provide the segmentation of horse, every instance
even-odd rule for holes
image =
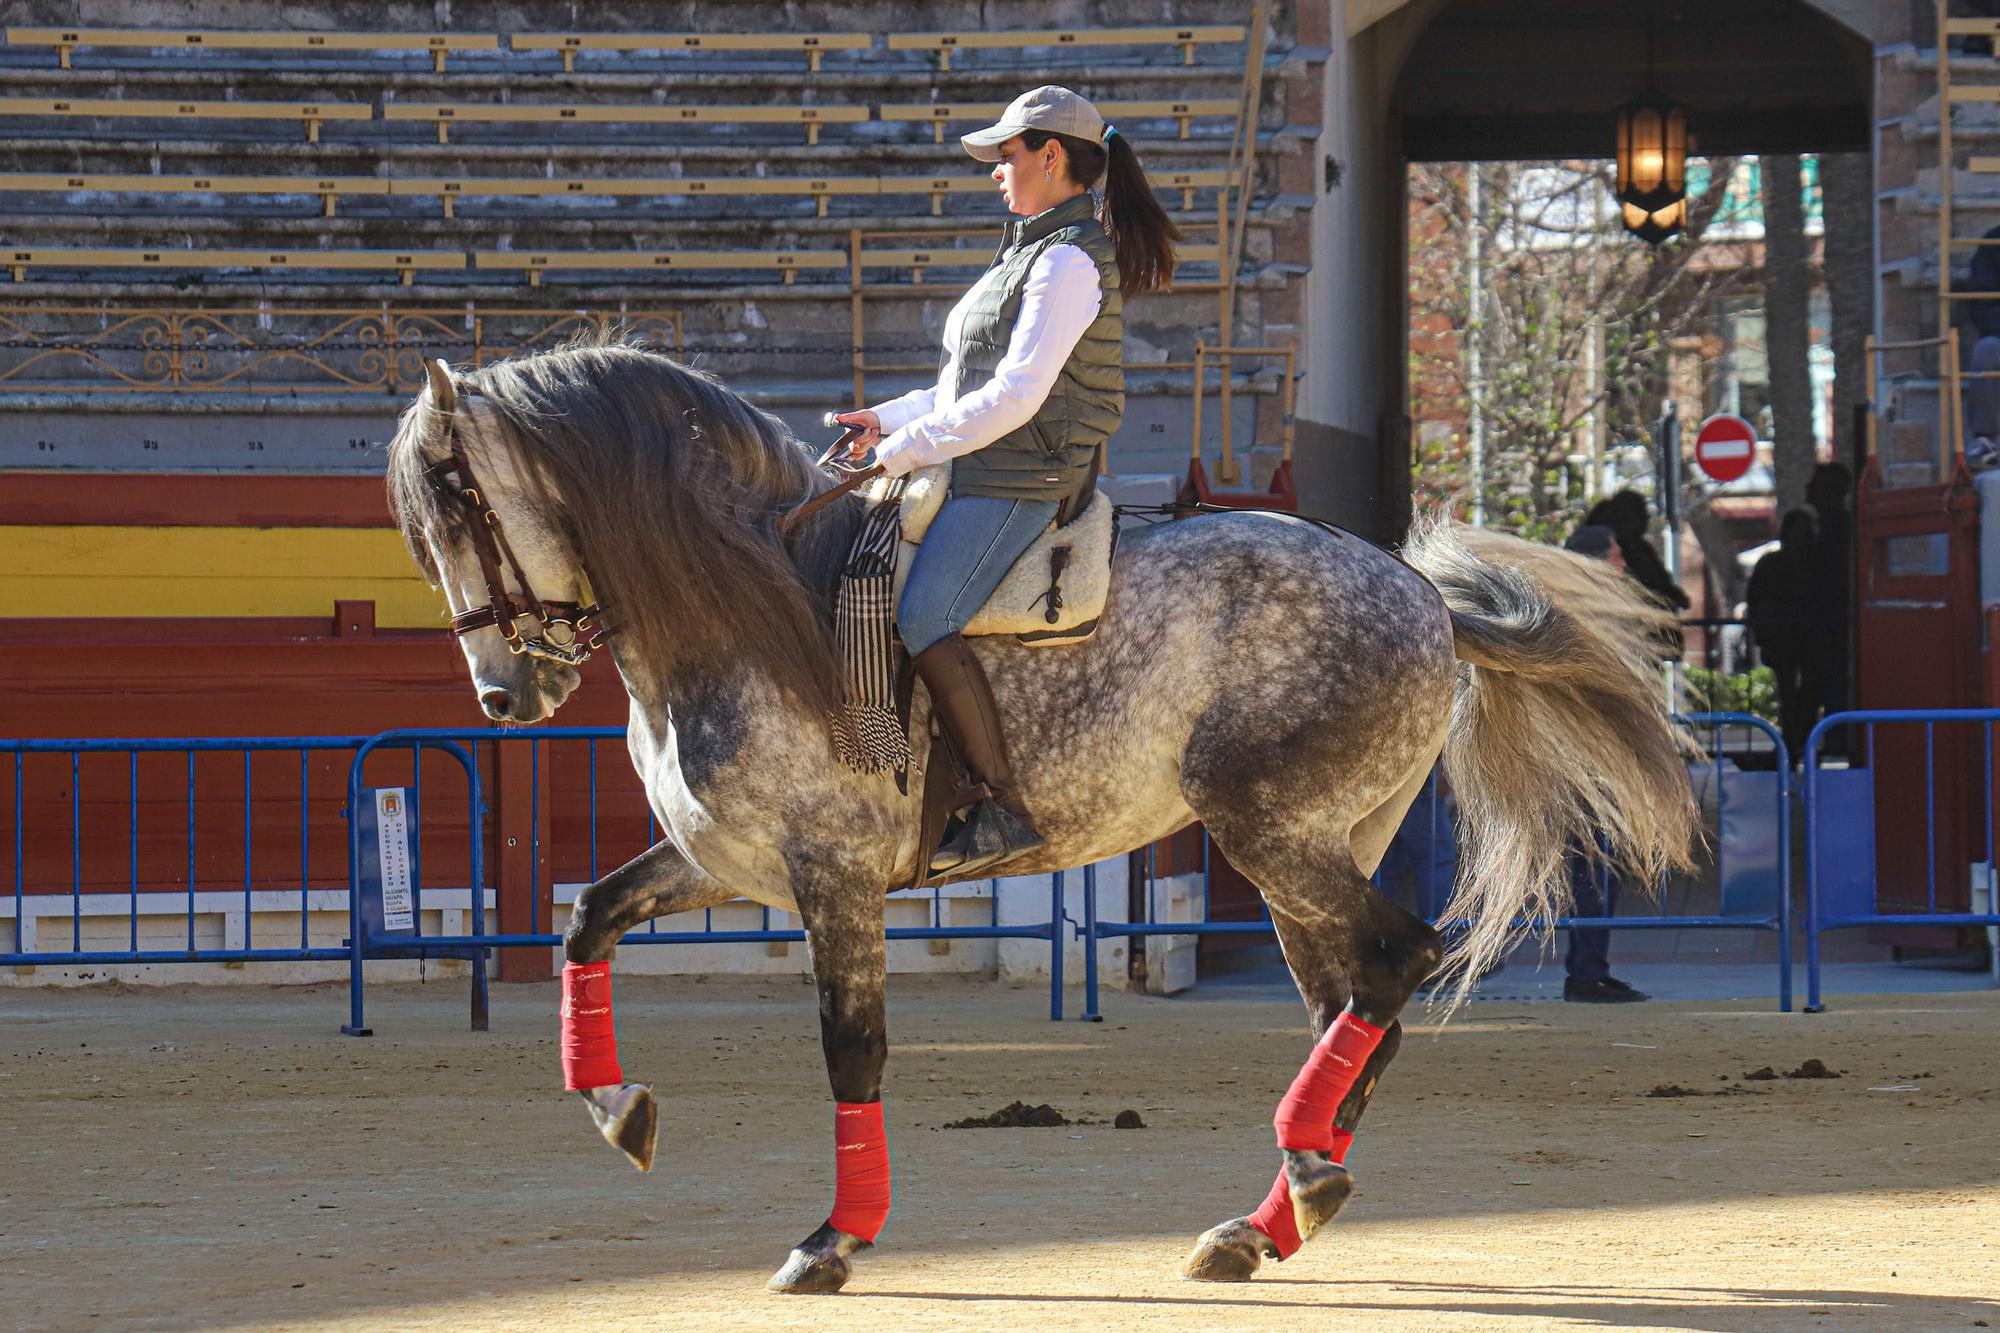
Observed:
[[[1685,862],[1697,827],[1677,734],[1658,703],[1657,613],[1596,561],[1436,519],[1421,521],[1399,557],[1349,534],[1289,516],[1241,512],[1130,526],[1117,545],[1108,601],[1095,637],[1074,646],[1031,648],[1006,637],[973,640],[1005,720],[1021,791],[1047,844],[1005,865],[1007,875],[1043,873],[1128,853],[1198,821],[1261,892],[1316,1042],[1276,1116],[1280,1170],[1263,1207],[1202,1232],[1180,1269],[1190,1279],[1245,1280],[1316,1233],[1352,1193],[1343,1153],[1401,1039],[1400,1012],[1427,979],[1453,1002],[1531,923],[1559,916],[1567,903],[1566,848],[1595,846],[1644,883]],[[829,607],[865,506],[847,495],[781,536],[784,518],[834,484],[784,426],[705,374],[636,346],[605,339],[455,373],[435,362],[386,453],[391,506],[415,562],[447,599],[480,706],[497,724],[534,724],[560,708],[608,617],[611,655],[630,699],[629,751],[663,835],[659,843],[581,891],[564,935],[565,975],[603,968],[622,935],[649,919],[742,898],[798,914],[805,932],[836,1119],[837,1202],[827,1221],[794,1247],[769,1286],[790,1293],[839,1291],[880,1230],[889,1206],[888,1153],[877,1132],[886,1056],[884,893],[913,882],[932,849],[919,844],[921,775],[863,772],[838,761],[827,723],[840,694]],[[1374,889],[1369,878],[1439,755],[1460,803],[1466,852],[1446,916],[1459,925],[1451,940]],[[613,1059],[570,1079],[606,1140],[650,1169],[659,1118],[650,1086],[624,1079]],[[564,1001],[611,1035],[607,977]],[[910,704],[912,735],[930,734],[921,690]]]

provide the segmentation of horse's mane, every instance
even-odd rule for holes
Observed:
[[[621,660],[731,678],[755,663],[803,701],[825,706],[835,700],[839,678],[830,625],[832,592],[854,528],[855,506],[839,504],[800,529],[789,550],[777,532],[778,519],[793,505],[831,483],[779,420],[757,409],[707,375],[639,347],[598,341],[508,360],[456,377],[464,411],[484,409],[497,425],[480,436],[509,450],[545,518],[576,545],[598,601],[610,608]],[[391,503],[413,555],[435,582],[424,535],[447,535],[461,515],[440,505],[424,478],[426,439],[442,443],[443,420],[426,392],[407,412],[387,458]]]

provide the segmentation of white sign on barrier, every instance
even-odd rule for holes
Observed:
[[[411,930],[415,925],[412,902],[410,863],[405,795],[402,788],[376,789],[377,840],[383,909],[383,928],[387,930]]]

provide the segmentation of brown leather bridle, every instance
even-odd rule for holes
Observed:
[[[600,605],[539,599],[507,540],[500,518],[488,501],[459,442],[455,425],[456,388],[447,402],[437,395],[437,409],[444,415],[450,452],[446,458],[425,468],[425,478],[442,503],[462,505],[466,513],[470,541],[480,565],[488,594],[488,604],[454,615],[449,626],[456,637],[490,626],[497,627],[511,654],[525,654],[571,665],[582,665],[603,645],[605,610]],[[520,634],[515,622],[530,618],[539,622],[540,632],[530,638]],[[503,557],[521,592],[508,591],[502,565]]]

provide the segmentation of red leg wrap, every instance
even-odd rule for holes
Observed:
[[[835,1228],[872,1243],[885,1225],[891,1206],[890,1165],[881,1103],[856,1104],[837,1102],[835,1125],[836,1189],[835,1203],[828,1220]]]
[[[1272,1240],[1277,1249],[1280,1260],[1288,1258],[1300,1248],[1303,1242],[1298,1234],[1286,1178],[1281,1168],[1267,1198],[1248,1219],[1252,1225]],[[1337,1128],[1333,1131],[1335,1144],[1330,1156],[1336,1162],[1342,1162],[1353,1140],[1352,1133]]]
[[[566,963],[563,972],[563,993],[561,1005],[561,1058],[566,1089],[574,1091],[625,1082],[617,1057],[612,1005],[609,961],[587,964]]]
[[[1279,1148],[1303,1151],[1331,1151],[1334,1145],[1333,1121],[1336,1113],[1383,1036],[1385,1031],[1344,1011],[1318,1042],[1278,1108],[1274,1120]]]

